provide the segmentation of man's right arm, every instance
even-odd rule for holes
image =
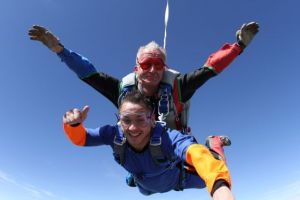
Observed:
[[[116,130],[115,131],[116,127],[108,125],[101,127],[95,128],[97,129],[84,128],[83,123],[86,119],[89,111],[89,106],[84,106],[82,110],[75,108],[68,111],[63,115],[63,124],[64,130],[67,136],[72,143],[78,146],[93,146],[104,145],[104,144],[108,145],[112,145]]]
[[[34,25],[28,32],[29,37],[31,40],[38,41],[42,43],[52,51],[58,54],[62,61],[66,63],[68,67],[76,73],[79,78],[91,86],[107,98],[117,107],[118,98],[119,94],[119,80],[111,76],[107,75],[103,73],[98,73],[94,66],[89,62],[89,60],[80,55],[65,48],[60,42],[59,38],[46,28],[38,25]]]

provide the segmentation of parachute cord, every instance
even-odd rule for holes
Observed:
[[[167,28],[169,16],[169,5],[168,0],[166,0],[167,2],[165,12],[165,25],[164,40],[164,44],[163,48],[166,49],[166,44],[167,32]]]

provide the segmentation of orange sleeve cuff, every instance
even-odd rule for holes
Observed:
[[[75,127],[73,127],[67,124],[63,124],[64,130],[66,134],[72,143],[79,146],[84,146],[86,141],[86,133],[85,129],[82,124],[79,125]]]
[[[231,183],[229,171],[224,161],[215,159],[208,149],[202,145],[198,144],[194,144],[190,146],[189,146],[186,153],[186,159],[187,163],[193,166],[196,170],[199,176],[203,179],[210,194],[211,194],[214,184],[216,181],[221,179],[225,180],[228,184],[231,189]]]

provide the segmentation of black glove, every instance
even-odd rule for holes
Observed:
[[[41,26],[35,25],[29,30],[28,35],[29,35],[31,40],[41,41],[39,42],[41,42],[51,50],[57,53],[57,49],[63,47],[63,46],[59,41],[58,37],[57,37],[45,28]]]

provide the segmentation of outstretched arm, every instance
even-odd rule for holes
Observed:
[[[182,102],[185,102],[190,99],[198,88],[202,86],[205,82],[216,75],[220,73],[233,62],[242,51],[246,48],[256,35],[259,31],[259,27],[258,23],[254,22],[249,22],[251,23],[243,24],[241,28],[236,32],[237,42],[233,44],[226,44],[220,49],[216,52],[210,55],[203,67],[180,77],[181,86],[180,84]]]
[[[193,166],[196,170],[199,176],[203,179],[205,183],[209,193],[210,193],[214,200],[232,200],[233,196],[230,190],[231,184],[230,176],[229,171],[227,167],[224,162],[225,161],[215,159],[208,149],[202,145],[198,144],[193,144],[188,147],[186,154],[186,159],[187,163]]]
[[[42,42],[43,44],[51,50],[56,53],[59,53],[63,51],[63,45],[60,44],[58,37],[57,37],[52,33],[44,27],[37,25],[35,25],[29,30],[28,34],[31,40],[34,40]]]
[[[97,72],[97,71],[93,64],[86,58],[77,53],[72,51],[65,48],[64,49],[61,53],[58,53],[58,55],[61,59],[71,70],[75,72],[78,77],[83,81],[92,87],[99,92],[104,96],[107,98],[117,107],[117,105],[119,94],[119,87],[120,81],[117,79],[109,75],[102,72]]]
[[[211,55],[210,56],[204,66],[212,70],[217,74],[223,71],[250,43],[258,32],[259,32],[259,27],[258,23],[254,22],[249,22],[251,23],[243,24],[241,28],[236,32],[237,41],[238,42],[231,45],[230,44],[226,44],[217,52]]]
[[[90,61],[86,58],[64,47],[60,42],[57,36],[56,37],[53,33],[43,26],[35,25],[27,32],[31,40],[38,41],[42,43],[52,51],[56,53],[65,64],[82,80],[91,86],[107,98],[117,107],[117,103],[119,94],[119,87],[120,81],[113,77],[104,73],[98,73],[96,69]]]
[[[90,76],[97,73],[97,71],[93,65],[89,61],[89,60],[82,56],[64,47],[60,42],[57,36],[56,36],[52,33],[46,28],[42,26],[36,25],[34,25],[28,32],[28,34],[31,40],[33,40],[38,41],[42,43],[51,50],[56,53],[60,57],[62,61],[66,63],[69,68],[76,73],[79,78],[82,79]]]

